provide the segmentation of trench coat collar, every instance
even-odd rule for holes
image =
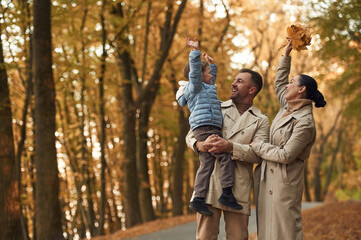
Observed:
[[[260,110],[253,105],[248,109],[241,115],[239,113],[235,105],[232,101],[233,100],[229,100],[225,102],[222,102],[221,106],[224,111],[224,117],[227,117],[231,119],[234,123],[235,124],[231,127],[231,131],[229,133],[228,138],[230,138],[237,133],[241,131],[253,123],[257,121],[262,114]],[[235,108],[236,110],[233,109]]]
[[[287,123],[292,119],[299,119],[309,114],[312,114],[312,108],[313,110],[312,103],[307,105],[306,105],[299,109],[286,116],[282,118],[283,113],[286,111],[287,111],[288,106],[286,105],[280,114],[280,118],[276,123],[274,129],[275,130],[276,130],[281,127]]]

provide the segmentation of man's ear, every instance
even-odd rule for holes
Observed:
[[[251,87],[249,90],[249,94],[252,95],[257,93],[257,88],[255,87]]]

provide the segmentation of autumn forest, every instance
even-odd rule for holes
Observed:
[[[88,239],[157,219],[192,213],[187,206],[193,190],[195,173],[199,164],[196,154],[186,146],[185,137],[189,130],[188,109],[180,107],[175,100],[179,80],[184,80],[183,67],[187,62],[190,49],[185,45],[185,37],[197,37],[200,42],[200,49],[213,57],[218,66],[217,87],[219,98],[224,101],[229,99],[233,79],[240,68],[249,68],[259,72],[265,84],[253,103],[272,121],[279,107],[274,90],[274,80],[278,62],[282,52],[281,47],[285,44],[287,27],[298,22],[310,30],[312,41],[307,50],[293,51],[291,75],[305,73],[315,77],[328,105],[314,111],[317,130],[317,138],[304,172],[304,201],[361,199],[361,40],[361,3],[357,0],[280,0],[152,0],[33,0],[1,0],[0,15],[0,239]]]

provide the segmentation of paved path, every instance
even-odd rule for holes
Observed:
[[[132,238],[128,238],[125,240],[191,240],[195,239],[196,227],[196,222],[189,222],[191,223],[184,224],[171,228],[148,234]],[[257,230],[256,223],[255,211],[253,208],[251,211],[251,215],[249,219],[249,225],[248,229],[250,234],[254,234]],[[222,216],[221,218],[220,231],[218,239],[221,240],[226,240],[224,228],[225,228],[225,224]],[[306,209],[321,205],[323,203],[315,202],[303,202],[302,205],[302,210]]]

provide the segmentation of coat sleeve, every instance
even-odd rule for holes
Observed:
[[[257,155],[249,145],[249,143],[247,144],[242,144],[234,142],[233,143],[233,160],[243,161],[246,162],[253,163],[257,163],[261,162],[261,158]],[[269,140],[269,121],[268,119],[265,115],[260,122],[259,126],[251,142],[268,142]]]
[[[213,85],[215,84],[217,73],[217,65],[215,64],[211,64],[209,65],[210,69],[210,72],[212,76],[211,83],[209,84]]]
[[[202,51],[199,50],[195,51],[191,51],[189,55],[189,64],[190,68],[189,77],[189,82],[187,88],[188,93],[196,94],[197,93],[201,91],[202,87],[202,79],[203,81],[202,72],[202,67],[201,60],[200,55],[201,57],[201,52]]]
[[[184,107],[187,103],[187,102],[184,95],[180,96],[177,100],[180,106]]]
[[[193,150],[194,152],[198,153],[198,151],[195,145],[197,141],[195,138],[193,133],[192,130],[189,130],[189,131],[186,137],[186,142],[187,146]]]
[[[269,143],[261,142],[256,142],[252,145],[252,149],[262,158],[266,160],[280,163],[285,164],[292,164],[295,160],[312,140],[315,134],[315,129],[311,123],[305,120],[301,120],[296,122],[291,135],[285,145],[280,146],[276,146]]]
[[[275,93],[276,91],[277,98],[281,106],[282,107],[286,105],[287,103],[285,99],[285,93],[286,89],[285,88],[288,83],[288,77],[290,72],[291,62],[291,57],[289,56],[287,57],[281,56],[276,74],[275,83]]]

